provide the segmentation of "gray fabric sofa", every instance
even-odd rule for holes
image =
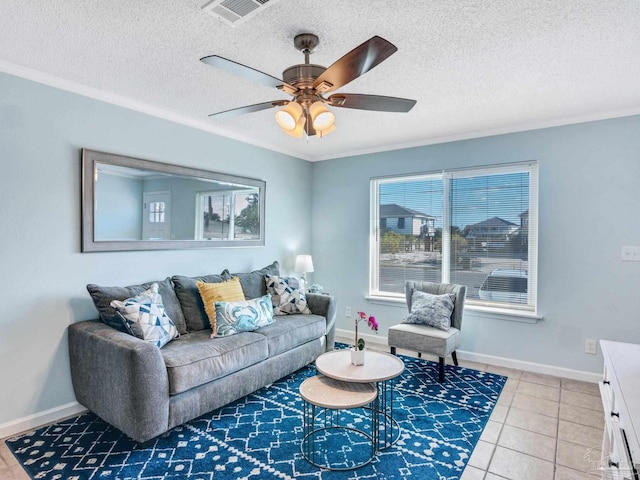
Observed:
[[[256,298],[266,293],[264,275],[279,275],[278,261],[269,266],[253,272],[231,274],[225,270],[222,274],[203,277],[187,277],[175,276],[158,283],[167,312],[174,320],[181,335],[161,348],[117,329],[107,309],[110,299],[123,299],[145,290],[150,283],[131,287],[111,287],[87,286],[103,321],[83,321],[70,325],[68,335],[71,372],[74,391],[78,402],[137,442],[145,442],[175,427],[253,392],[313,362],[322,353],[334,348],[336,305],[332,296],[307,294],[307,302],[312,313],[277,316],[274,323],[258,330],[225,337],[210,338],[211,330],[195,282],[200,279],[209,282],[223,281],[234,276],[239,277],[246,298]]]

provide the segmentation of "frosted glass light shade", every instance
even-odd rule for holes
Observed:
[[[289,130],[283,129],[283,131],[289,135],[290,135],[297,138],[301,138],[304,132],[304,128],[306,121],[306,116],[302,115],[298,120],[294,129],[293,130]]]
[[[299,272],[305,273],[314,272],[312,257],[311,255],[297,255],[295,263],[295,270]]]
[[[309,111],[312,121],[313,128],[316,130],[325,130],[330,128],[334,124],[335,120],[335,115],[330,111],[327,108],[321,101],[316,101],[309,107]]]
[[[285,107],[280,110],[276,111],[275,117],[277,122],[283,130],[288,131],[292,131],[296,129],[303,112],[302,106],[294,101],[290,101]]]

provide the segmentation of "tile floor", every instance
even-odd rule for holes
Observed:
[[[461,361],[461,366],[497,373],[508,377],[505,387],[460,480],[577,480],[600,478],[594,470],[599,460],[604,421],[603,411],[597,384],[538,374],[477,363]],[[23,470],[5,444],[4,440],[0,440],[0,480],[29,480],[27,473]]]

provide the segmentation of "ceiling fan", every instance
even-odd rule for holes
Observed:
[[[306,63],[291,66],[285,69],[282,74],[283,80],[252,68],[216,55],[207,56],[199,59],[204,63],[267,86],[274,87],[292,96],[293,100],[276,100],[227,110],[209,115],[218,118],[234,115],[255,112],[274,107],[283,107],[276,112],[276,120],[284,132],[300,139],[305,132],[309,136],[317,135],[321,137],[335,130],[335,115],[326,106],[335,107],[388,112],[408,112],[416,104],[415,100],[377,95],[338,93],[326,97],[326,95],[342,87],[370,70],[397,51],[397,46],[376,35],[349,52],[327,68],[309,63],[310,54],[319,43],[318,36],[308,33],[303,33],[294,37],[294,46],[304,54]]]

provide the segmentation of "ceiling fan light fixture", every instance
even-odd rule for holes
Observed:
[[[300,119],[303,118],[303,109],[301,105],[294,101],[290,101],[283,109],[276,111],[275,117],[277,122],[283,130],[287,132],[297,130]]]
[[[337,129],[335,124],[332,124],[331,126],[324,130],[316,130],[317,135],[321,138],[322,138]]]
[[[315,130],[319,130],[323,131],[328,129],[334,125],[335,120],[335,116],[332,112],[328,110],[324,103],[320,101],[315,101],[309,108],[309,112],[312,122],[313,127]]]
[[[300,138],[302,137],[304,132],[305,132],[304,128],[306,121],[306,117],[305,115],[301,115],[296,123],[294,129],[288,130],[283,128],[283,131],[289,135],[290,135],[296,138]]]

